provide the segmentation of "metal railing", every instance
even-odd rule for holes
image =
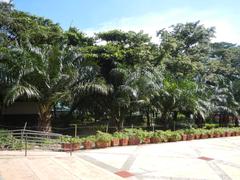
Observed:
[[[25,154],[26,157],[28,153],[28,150],[37,149],[55,151],[65,151],[62,147],[62,140],[63,134],[45,132],[41,131],[37,131],[24,129],[16,129],[14,130],[1,130],[0,133],[0,150],[24,150]]]

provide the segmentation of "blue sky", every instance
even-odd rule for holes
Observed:
[[[132,30],[136,31],[143,30],[153,36],[153,42],[155,39],[155,35],[157,30],[168,27],[173,24],[180,23],[190,22],[199,20],[208,27],[212,26],[216,26],[216,37],[213,41],[227,41],[240,44],[240,15],[239,10],[240,4],[240,0],[12,0],[18,10],[26,11],[30,13],[48,18],[60,24],[65,30],[71,25],[76,27],[88,34],[92,36],[94,32],[104,31],[112,29]]]

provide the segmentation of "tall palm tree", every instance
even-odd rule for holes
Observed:
[[[5,104],[8,105],[16,101],[20,97],[28,97],[26,98],[36,97],[38,102],[39,112],[38,130],[51,131],[51,120],[52,116],[51,112],[53,107],[58,101],[70,96],[70,87],[73,83],[75,79],[77,73],[71,61],[68,60],[66,55],[67,55],[65,50],[62,50],[56,46],[46,46],[42,48],[36,48],[29,46],[27,50],[22,48],[18,48],[17,50],[19,54],[17,59],[14,57],[10,57],[5,65],[9,65],[8,69],[12,79],[11,85],[7,91],[4,101]]]
[[[33,72],[32,64],[30,63],[28,55],[25,52],[21,47],[17,46],[11,46],[7,48],[5,47],[1,47],[0,50],[2,55],[0,58],[1,59],[0,64],[0,84],[1,88],[0,92],[1,96],[1,107],[10,105],[12,103],[17,99],[24,96],[28,98],[39,98],[40,94],[37,88],[33,85],[28,82],[26,78],[27,77]]]
[[[73,98],[82,93],[102,91],[102,93],[108,93],[108,88],[102,85],[100,86],[101,83],[94,80],[89,77],[89,72],[85,69],[91,69],[91,67],[83,68],[81,56],[76,48],[70,49],[70,47],[62,47],[51,45],[53,46],[48,45],[40,48],[32,47],[29,44],[28,51],[18,48],[17,52],[22,52],[14,57],[12,55],[4,65],[8,67],[4,68],[9,71],[9,78],[11,78],[11,84],[6,92],[4,103],[8,105],[12,103],[20,97],[36,97],[37,99],[39,110],[39,117],[38,130],[51,131],[52,111],[54,105],[60,101],[69,100],[71,103]],[[11,52],[10,54],[15,54]]]
[[[118,129],[119,130],[123,129],[124,121],[126,112],[127,112],[129,107],[130,107],[132,99],[135,98],[135,91],[126,81],[127,78],[129,74],[129,70],[123,67],[114,67],[110,72],[108,76],[109,81],[111,86],[112,86],[112,90],[110,94],[108,95],[107,100],[108,104],[106,104],[106,108],[108,108],[108,111],[109,115],[116,124]]]
[[[147,119],[147,125],[150,126],[151,118],[150,113],[152,112],[156,112],[157,108],[153,102],[155,97],[159,95],[159,93],[162,89],[163,83],[163,78],[162,71],[161,67],[153,67],[150,63],[146,62],[146,63],[136,66],[132,72],[128,77],[127,82],[136,92],[136,99],[132,104],[137,107],[137,109],[145,115]]]

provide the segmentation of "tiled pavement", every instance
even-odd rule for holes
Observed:
[[[130,146],[91,150],[74,152],[70,158],[69,153],[57,152],[48,152],[30,151],[28,157],[24,157],[24,152],[14,151],[0,151],[0,180],[30,180],[34,179],[51,180],[59,180],[78,179],[89,180],[93,179],[100,180],[113,180],[117,179],[138,180],[158,179],[185,180],[201,180],[206,179],[210,180],[221,179],[228,180],[232,179],[240,180],[240,137],[231,137],[227,138],[221,138],[171,143]]]
[[[74,153],[71,157],[69,153],[59,152],[52,152],[34,151],[30,151],[28,156],[24,158],[24,152],[18,151],[0,151],[0,180],[109,180],[119,180],[123,178],[101,168],[79,158],[74,155]]]
[[[117,147],[104,149],[82,151],[74,154],[87,161],[129,180],[140,179],[138,180],[147,179],[161,179],[184,180],[190,179],[199,180],[205,179],[214,180],[224,179],[225,180],[229,180],[233,179],[240,180],[240,137],[230,137],[226,138],[220,138],[170,143],[145,145],[121,147]]]

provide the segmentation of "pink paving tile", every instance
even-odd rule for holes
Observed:
[[[203,157],[198,157],[198,159],[209,161],[213,160],[215,159],[207,157],[201,156]]]
[[[114,173],[124,178],[131,177],[129,176],[133,176],[135,175],[127,171],[118,171],[120,172],[116,172]]]

